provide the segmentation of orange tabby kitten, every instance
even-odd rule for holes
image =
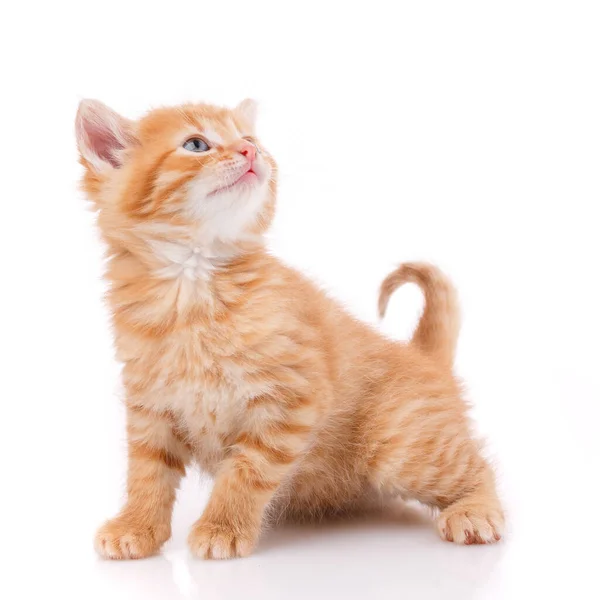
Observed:
[[[391,292],[407,281],[418,283],[425,293],[426,307],[410,344],[393,342],[352,317],[299,273],[273,258],[265,248],[263,236],[273,217],[276,195],[276,164],[254,135],[255,105],[248,99],[232,110],[201,104],[154,110],[138,122],[129,121],[95,100],[82,101],[76,120],[78,146],[85,171],[83,186],[98,212],[98,223],[108,248],[109,299],[126,395],[129,464],[126,505],[96,533],[96,551],[108,558],[138,558],[154,554],[170,536],[175,490],[192,461],[216,478],[210,501],[188,537],[193,554],[207,559],[246,556],[255,548],[264,518],[309,517],[350,510],[369,498],[409,497],[441,510],[437,524],[442,538],[462,544],[498,541],[504,522],[492,472],[470,432],[466,406],[451,369],[458,330],[458,314],[453,288],[435,267],[424,264],[405,264],[383,281],[379,307],[383,316]]]

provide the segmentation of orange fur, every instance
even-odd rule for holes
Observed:
[[[383,315],[391,292],[405,281],[417,282],[425,291],[426,307],[411,344],[393,342],[354,318],[300,274],[267,253],[262,236],[273,218],[276,193],[276,164],[254,136],[254,105],[247,100],[232,111],[201,104],[152,111],[138,122],[128,121],[96,101],[83,101],[75,123],[84,173],[83,186],[98,212],[98,224],[108,247],[108,298],[113,315],[117,353],[122,363],[128,413],[129,466],[127,502],[119,515],[101,528],[95,540],[99,554],[112,558],[137,558],[155,553],[170,534],[170,522],[176,487],[191,461],[215,477],[211,500],[188,537],[191,550],[203,558],[245,556],[255,547],[265,518],[311,517],[354,509],[371,496],[415,498],[442,511],[437,522],[443,538],[459,543],[492,542],[499,538],[504,523],[492,472],[470,432],[467,409],[451,369],[459,323],[453,287],[433,265],[407,264],[385,279],[380,296],[380,311]],[[208,141],[209,150],[198,154],[181,148],[190,136]],[[250,181],[235,182],[249,168]]]

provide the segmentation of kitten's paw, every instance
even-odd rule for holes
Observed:
[[[504,519],[501,511],[495,508],[491,508],[483,505],[479,506],[465,506],[460,504],[456,506],[450,506],[441,513],[438,519],[438,529],[442,539],[459,544],[483,544],[494,543],[500,540],[503,532],[504,524]]]
[[[248,556],[252,551],[256,543],[257,535],[253,533],[241,531],[225,523],[210,523],[201,518],[193,527],[188,538],[188,544],[192,553],[199,558],[208,559],[227,559]]]
[[[164,528],[158,528],[151,526],[134,525],[124,520],[117,518],[106,522],[97,532],[94,543],[95,549],[100,556],[111,559],[134,559],[143,558],[155,554],[171,534]]]

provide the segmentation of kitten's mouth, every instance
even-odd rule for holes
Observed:
[[[245,172],[237,179],[232,183],[214,190],[208,194],[210,196],[227,191],[235,187],[240,184],[253,184],[258,181],[258,176],[254,168],[254,164],[250,164]]]
[[[252,167],[247,171],[232,185],[236,185],[239,183],[249,182],[253,182],[257,180],[258,178],[257,174],[256,173]]]

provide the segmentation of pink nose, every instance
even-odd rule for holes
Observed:
[[[250,162],[254,161],[256,154],[256,147],[251,143],[247,141],[243,141],[238,148],[239,153],[247,157]]]

